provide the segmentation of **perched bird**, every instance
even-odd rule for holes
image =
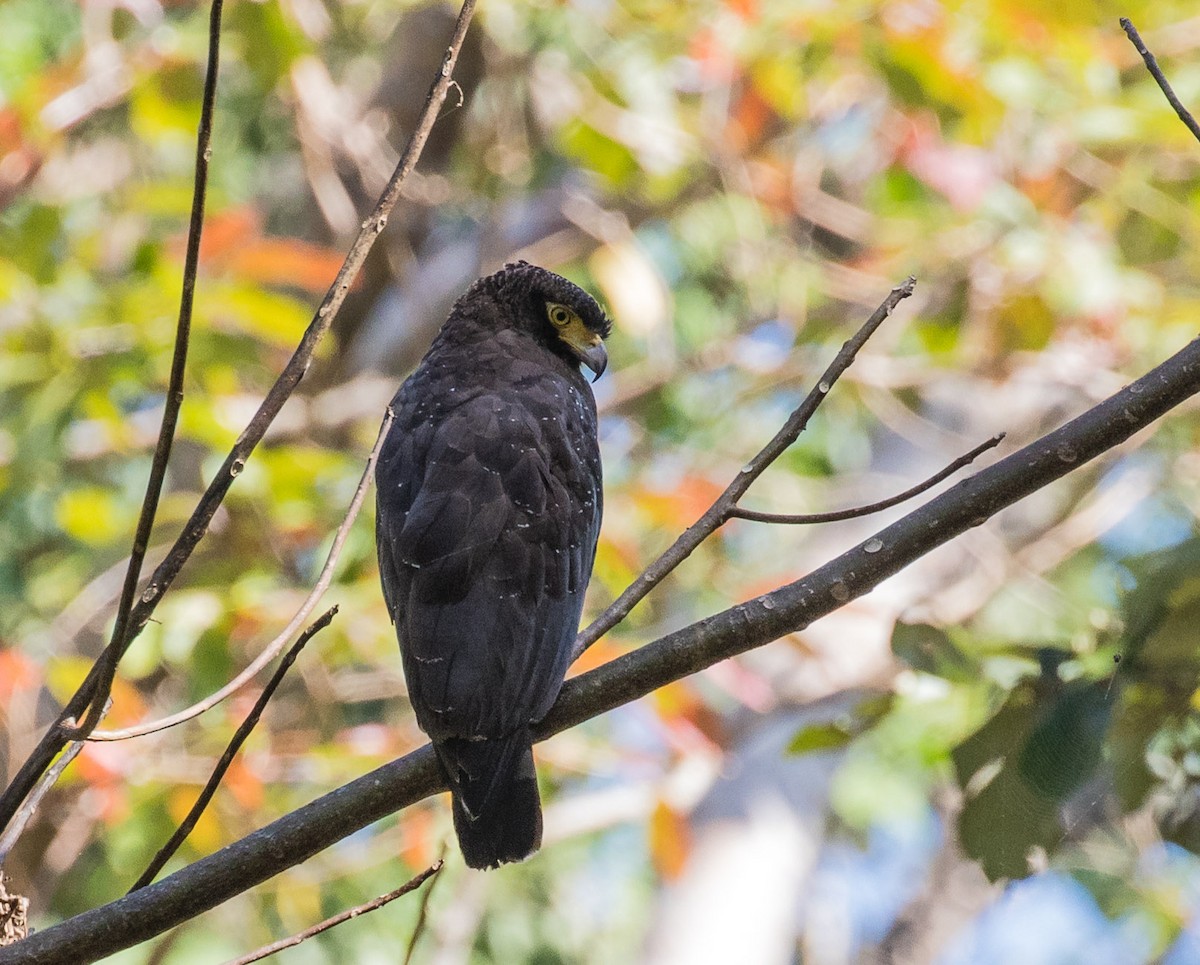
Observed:
[[[459,298],[424,358],[391,402],[395,418],[377,461],[377,546],[383,591],[399,640],[410,698],[419,726],[429,735],[450,785],[455,829],[466,864],[477,869],[523,859],[540,846],[542,821],[529,729],[548,713],[558,694],[570,659],[602,518],[602,483],[594,397],[579,364],[600,376],[608,363],[603,343],[612,325],[592,297],[568,280],[537,266],[518,261],[476,282]]]

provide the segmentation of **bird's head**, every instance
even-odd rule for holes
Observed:
[[[594,373],[593,382],[604,372],[608,361],[603,342],[611,332],[611,322],[592,296],[575,284],[555,273],[519,260],[476,283],[510,312],[508,324],[526,330],[549,349],[585,366]]]

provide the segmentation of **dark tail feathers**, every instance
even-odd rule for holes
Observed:
[[[435,742],[434,746],[451,785],[454,825],[466,865],[476,869],[493,868],[504,863],[523,860],[539,848],[542,834],[542,815],[529,733],[523,729],[504,738],[480,740],[447,739]]]

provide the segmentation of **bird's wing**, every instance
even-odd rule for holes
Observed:
[[[423,445],[398,443],[381,457],[378,534],[383,587],[400,636],[410,690],[420,723],[431,735],[476,736],[501,733],[543,715],[557,695],[573,640],[591,567],[600,515],[600,479],[593,427],[575,424],[563,399],[526,390],[517,398],[485,393],[458,407],[434,427]]]

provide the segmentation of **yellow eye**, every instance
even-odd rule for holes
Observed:
[[[552,303],[548,305],[548,311],[549,317],[553,324],[558,327],[564,327],[571,321],[572,315],[571,311],[563,305]]]

